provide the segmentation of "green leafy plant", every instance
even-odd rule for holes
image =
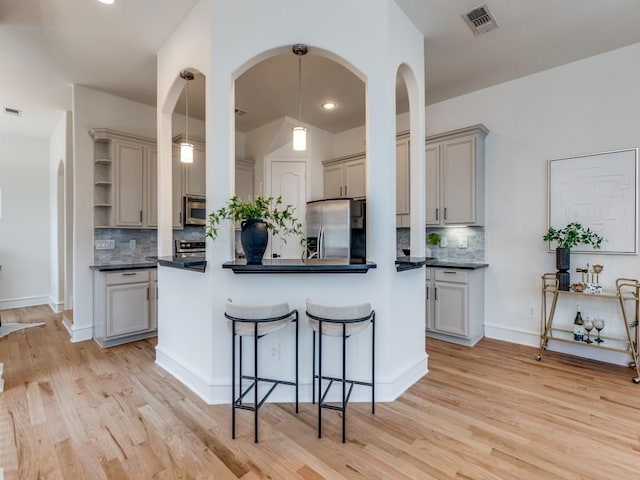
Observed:
[[[440,243],[441,239],[441,235],[435,232],[431,232],[427,237],[427,243],[431,245],[437,245]]]
[[[266,198],[260,195],[256,196],[254,201],[245,202],[234,195],[227,201],[226,205],[208,215],[206,232],[206,236],[216,240],[220,223],[224,220],[231,220],[235,222],[251,219],[264,221],[270,233],[279,237],[286,242],[286,236],[294,235],[300,238],[300,243],[303,244],[303,230],[302,225],[295,216],[295,208],[291,205],[284,205],[281,196],[276,198],[272,197]]]
[[[601,249],[601,244],[604,239],[602,236],[588,228],[583,227],[579,222],[573,222],[560,229],[550,227],[542,239],[546,241],[556,241],[558,248],[571,248],[580,245],[590,245],[595,249]]]

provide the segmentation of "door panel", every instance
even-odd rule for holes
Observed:
[[[306,193],[306,162],[302,161],[273,161],[271,165],[271,195],[275,197],[282,196],[283,205],[292,205],[296,208],[294,214],[303,226],[303,232],[305,225]],[[267,252],[269,256],[277,255],[283,258],[301,258],[302,252],[302,247],[298,238],[294,237],[286,237],[285,241],[277,237],[270,236],[270,244]]]

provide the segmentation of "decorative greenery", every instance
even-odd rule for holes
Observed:
[[[602,236],[588,228],[583,227],[580,223],[572,222],[567,225],[563,228],[557,229],[550,227],[546,234],[543,236],[543,240],[548,241],[556,241],[559,248],[571,248],[581,244],[590,245],[595,249],[600,249],[602,241],[604,240]]]
[[[441,235],[435,232],[429,233],[429,234],[427,238],[427,243],[431,245],[437,245],[440,243],[441,239]]]
[[[300,238],[300,244],[304,242],[302,225],[294,215],[295,209],[292,205],[284,205],[281,196],[276,198],[272,197],[266,198],[260,195],[256,196],[254,201],[245,202],[234,195],[227,201],[226,205],[208,215],[206,236],[216,240],[220,223],[224,220],[231,220],[235,222],[252,219],[265,221],[268,231],[286,241],[286,236],[295,235]]]

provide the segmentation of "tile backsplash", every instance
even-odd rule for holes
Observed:
[[[157,255],[157,231],[145,229],[94,229],[94,240],[112,240],[116,243],[114,249],[99,250],[94,247],[94,265],[117,264],[124,264],[144,262],[146,257]],[[198,240],[202,240],[205,238],[204,227],[200,226],[188,226],[181,230],[173,230],[173,239]],[[135,246],[131,249],[131,240],[135,241]]]
[[[426,237],[431,233],[439,233],[441,237],[446,239],[446,247],[435,246],[427,244],[426,246],[431,250],[431,255],[426,255],[443,260],[462,262],[484,262],[484,227],[458,227],[436,228],[426,227]],[[410,246],[410,228],[397,228],[397,256],[403,256],[402,248]],[[467,244],[466,248],[458,248],[458,243],[465,238]]]

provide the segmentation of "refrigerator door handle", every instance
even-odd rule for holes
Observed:
[[[324,227],[321,227],[319,233],[318,241],[317,254],[317,258],[319,259],[323,259],[324,257]]]

